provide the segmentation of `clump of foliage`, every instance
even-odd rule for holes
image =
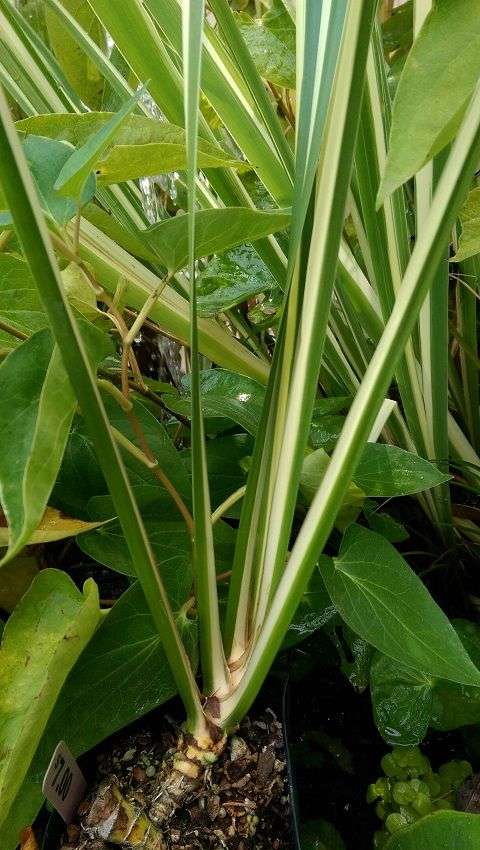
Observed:
[[[456,793],[463,783],[473,772],[471,764],[467,761],[451,760],[441,765],[437,772],[433,771],[430,761],[417,747],[396,747],[384,756],[381,763],[382,769],[385,775],[369,786],[367,793],[367,802],[376,804],[375,809],[378,816],[385,824],[385,828],[375,834],[375,847],[384,847],[390,835],[437,811],[451,810],[456,808]]]
[[[451,621],[431,593],[430,575],[448,559],[461,565],[479,546],[480,434],[477,319],[480,267],[478,163],[480,159],[480,0],[411,0],[399,8],[372,0],[236,2],[213,0],[121,0],[121,15],[112,0],[0,1],[0,526],[3,640],[0,652],[0,846],[12,850],[42,805],[41,780],[56,742],[65,738],[77,756],[178,693],[185,710],[184,727],[158,778],[160,803],[150,815],[159,827],[198,785],[256,699],[279,652],[333,620],[343,623],[363,649],[362,681],[370,681],[375,721],[383,738],[416,746],[429,731],[478,722],[480,683],[479,631],[468,620]],[[55,541],[73,539],[96,566],[120,575],[121,594],[112,607],[91,576],[81,589],[74,583],[75,563],[47,570]],[[466,813],[436,812],[391,836],[389,850],[419,842],[478,829]],[[162,374],[151,375],[138,344],[147,338],[175,353]],[[427,546],[425,567],[404,556],[413,510]]]

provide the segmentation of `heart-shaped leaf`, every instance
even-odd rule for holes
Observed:
[[[244,244],[213,259],[197,279],[197,307],[199,316],[212,316],[229,309],[263,292],[270,292],[278,287],[277,281],[250,244]]]
[[[341,616],[354,631],[386,655],[416,671],[443,678],[458,683],[480,687],[480,672],[470,658],[449,620],[433,600],[425,586],[393,546],[382,537],[362,527],[353,525],[347,529],[338,559],[321,557],[321,570],[329,593]]]
[[[354,481],[369,497],[393,497],[416,493],[436,486],[449,480],[451,476],[443,474],[435,465],[417,455],[392,445],[377,443],[367,443],[355,472]]]
[[[376,653],[370,669],[370,683],[375,722],[380,733],[386,742],[392,745],[414,746],[421,742],[426,735],[430,721],[432,706],[432,689],[434,681],[428,674],[418,672],[401,664],[382,654]]]
[[[460,212],[461,233],[456,254],[451,259],[452,262],[460,262],[473,256],[480,253],[480,188],[476,187],[470,192]]]
[[[221,253],[245,242],[252,242],[288,227],[291,217],[290,212],[281,210],[263,211],[245,207],[225,207],[227,208],[199,210],[195,217],[195,258],[202,257],[207,255]],[[161,261],[169,270],[174,271],[186,267],[188,256],[188,215],[179,215],[154,225],[147,229],[144,234],[146,242],[156,253]]]
[[[226,417],[236,422],[250,434],[255,435],[259,424],[263,402],[265,395],[265,388],[250,378],[222,369],[210,369],[200,372],[200,386],[202,398],[203,413],[207,417]],[[191,401],[189,392],[190,382],[188,377],[183,380],[183,394],[179,397],[165,396],[163,400],[169,409],[190,417]]]
[[[136,114],[127,116],[117,131],[110,148],[102,153],[94,165],[99,184],[106,184],[187,169],[185,130],[173,124],[146,116]],[[116,114],[109,112],[89,112],[85,113],[54,113],[29,117],[16,123],[17,131],[68,141],[76,147],[83,146],[89,137],[103,128]],[[221,167],[232,167],[243,169],[251,167],[242,160],[238,160],[218,146],[204,140],[198,140],[198,167],[202,169]]]

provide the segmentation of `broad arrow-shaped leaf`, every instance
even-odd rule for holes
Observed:
[[[186,167],[186,152],[185,129],[147,116],[134,114],[126,117],[117,132],[110,148],[101,155],[95,163],[95,171],[99,183],[106,184],[173,171],[184,171]],[[86,113],[54,113],[29,117],[16,123],[17,129],[22,132],[67,141],[77,147],[84,144],[90,135],[103,128],[115,114],[110,112],[90,112]],[[234,167],[243,170],[250,167],[248,163],[237,159],[217,145],[200,139],[198,145],[198,168]]]
[[[144,92],[143,87],[131,99],[126,102],[116,114],[85,142],[81,147],[74,151],[63,167],[56,181],[54,188],[63,196],[80,199],[84,187],[96,163],[113,140],[124,119],[134,110],[138,101]]]
[[[253,242],[261,238],[286,228],[290,221],[290,212],[283,210],[262,211],[245,207],[228,207],[220,209],[199,210],[195,217],[195,256],[199,257],[219,253],[245,242]],[[187,225],[188,215],[180,215],[154,225],[145,231],[145,241],[157,254],[162,263],[170,270],[176,270],[186,266],[188,255]]]
[[[326,557],[321,559],[321,571],[329,593],[341,616],[354,631],[386,655],[415,670],[462,684],[480,686],[480,672],[473,663],[450,622],[431,597],[426,587],[392,545],[381,536],[360,526],[351,525],[345,534],[339,557],[334,560]]]

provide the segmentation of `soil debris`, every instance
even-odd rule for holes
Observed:
[[[76,822],[69,827],[63,841],[62,850],[112,850],[113,846],[143,850],[260,850],[287,850],[291,847],[289,806],[281,725],[272,712],[268,711],[257,719],[246,718],[217,761],[207,766],[201,782],[193,785],[187,801],[169,815],[168,819],[159,827],[155,821],[155,801],[158,797],[158,783],[170,754],[177,749],[181,733],[172,726],[157,735],[148,730],[118,739],[107,749],[100,751],[97,760],[97,781],[91,794],[79,808]]]

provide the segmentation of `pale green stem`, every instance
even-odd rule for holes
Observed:
[[[234,504],[236,504],[245,494],[246,490],[246,486],[244,485],[231,494],[227,499],[218,506],[211,516],[211,522],[213,526]]]

